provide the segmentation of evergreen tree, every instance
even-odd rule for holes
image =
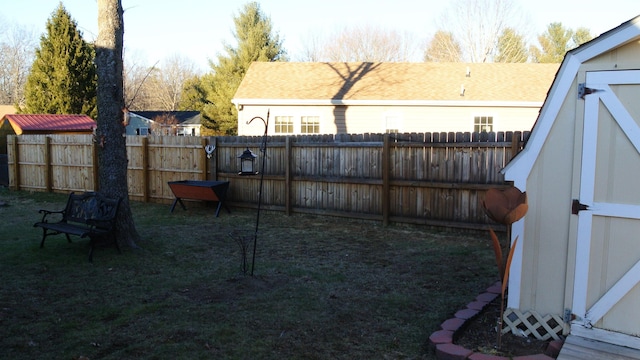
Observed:
[[[25,113],[72,114],[85,114],[94,118],[97,116],[96,97],[97,75],[94,61],[95,51],[93,47],[84,41],[75,21],[74,21],[61,3],[46,23],[46,34],[41,36],[39,48],[37,48],[35,58],[25,88],[25,106],[21,111]]]
[[[517,33],[515,29],[511,28],[505,28],[499,38],[498,38],[497,53],[494,59],[495,62],[506,63],[523,63],[527,61],[528,57],[528,53],[526,43],[523,36]]]
[[[574,32],[572,29],[566,28],[559,22],[548,24],[547,31],[538,37],[541,48],[532,46],[531,51],[531,55],[534,62],[545,63],[560,63],[565,56],[566,52],[592,39],[592,36],[587,28],[579,28]]]
[[[203,78],[197,75],[191,78],[186,80],[183,85],[179,103],[178,106],[178,110],[183,111],[197,110],[202,111],[206,102],[206,95],[207,95],[203,86]]]
[[[263,14],[258,2],[250,2],[245,5],[242,12],[234,18],[235,30],[234,36],[237,42],[236,49],[227,43],[225,47],[226,55],[218,55],[218,64],[212,64],[212,76],[203,78],[204,82],[203,86],[207,94],[207,102],[203,110],[203,125],[219,134],[232,135],[237,133],[237,112],[231,101],[250,64],[255,61],[286,61],[286,54],[278,34],[273,32],[271,20]]]
[[[588,28],[583,27],[579,27],[573,34],[572,39],[574,47],[580,46],[581,45],[593,39],[593,36]]]

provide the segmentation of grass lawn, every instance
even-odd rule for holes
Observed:
[[[276,212],[261,211],[254,276],[242,274],[240,246],[229,233],[254,229],[256,210],[243,209],[222,210],[218,219],[214,215],[214,207],[188,202],[186,212],[179,206],[170,214],[170,205],[131,203],[136,225],[142,238],[139,250],[124,249],[121,255],[112,247],[100,247],[95,250],[93,264],[88,262],[88,240],[75,238],[71,244],[61,235],[48,237],[44,249],[40,249],[41,229],[31,227],[40,217],[38,209],[61,210],[66,200],[66,194],[31,193],[0,189],[0,213],[4,222],[0,227],[0,359],[311,359],[434,359],[427,337],[442,323],[498,278],[488,234],[433,230],[423,226],[393,224],[387,227],[375,222],[306,215],[287,216]]]

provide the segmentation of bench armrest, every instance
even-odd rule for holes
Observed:
[[[58,211],[53,211],[42,209],[41,210],[40,208],[39,213],[43,214],[41,222],[47,222],[47,217],[50,215],[56,214],[60,214],[62,217],[64,213],[64,210]]]

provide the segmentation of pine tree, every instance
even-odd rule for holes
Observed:
[[[263,14],[258,2],[250,2],[244,6],[243,10],[234,20],[236,30],[234,36],[237,42],[236,48],[226,44],[225,49],[226,55],[218,55],[218,64],[212,64],[212,76],[203,78],[203,85],[207,95],[207,102],[203,110],[203,125],[219,134],[232,135],[237,133],[237,112],[231,101],[250,64],[255,61],[286,61],[286,53],[282,46],[282,42],[277,33],[273,34],[271,20]]]
[[[95,54],[94,48],[84,40],[74,21],[61,3],[46,23],[46,34],[41,36],[39,48],[37,48],[35,58],[25,88],[25,107],[20,111],[26,113],[69,114],[85,114],[94,118],[97,116],[96,99],[97,74],[94,62]]]
[[[593,39],[593,36],[588,28],[582,27],[580,27],[573,33],[572,40],[574,47],[580,46],[581,45]]]
[[[206,93],[203,87],[203,77],[196,75],[187,80],[183,83],[180,99],[178,106],[178,110],[183,111],[197,110],[201,110],[206,102]]]
[[[534,62],[545,63],[560,63],[568,51],[592,39],[589,29],[585,28],[578,28],[575,32],[569,28],[565,28],[559,21],[548,25],[546,32],[537,37],[541,47],[541,49],[533,45],[530,52]]]

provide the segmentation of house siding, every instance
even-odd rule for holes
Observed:
[[[261,135],[264,131],[264,127],[245,124],[252,118],[258,116],[265,118],[268,110],[270,115],[269,134],[275,135],[275,116],[294,116],[294,134],[299,134],[299,124],[301,116],[320,116],[320,134],[361,133],[386,133],[385,121],[387,117],[397,119],[397,130],[402,133],[419,132],[474,132],[474,116],[493,116],[493,131],[523,131],[531,129],[539,113],[539,107],[534,106],[526,107],[496,107],[474,106],[463,107],[451,106],[363,106],[359,105],[343,106],[255,106],[245,105],[239,113],[238,134],[246,136],[255,135]]]
[[[138,116],[134,114],[131,114],[128,125],[125,128],[125,135],[140,135],[137,131],[141,128],[146,128],[151,129],[151,121],[147,119]]]

